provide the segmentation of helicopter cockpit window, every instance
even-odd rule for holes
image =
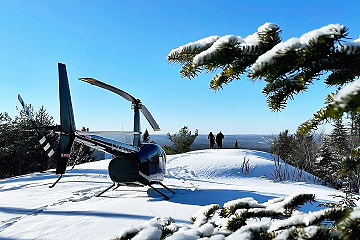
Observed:
[[[159,155],[156,155],[151,158],[151,162],[156,165],[160,164],[159,163]]]

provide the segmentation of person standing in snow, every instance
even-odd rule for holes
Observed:
[[[239,141],[235,140],[235,149],[239,148],[238,147],[238,142]]]
[[[215,141],[215,137],[211,131],[208,136],[210,149],[213,149],[214,147]]]
[[[219,132],[216,136],[216,142],[219,150],[220,149],[222,148],[222,141],[224,137],[224,136],[221,132],[220,130]]]

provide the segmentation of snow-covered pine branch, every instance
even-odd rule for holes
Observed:
[[[179,63],[183,66],[180,72],[182,77],[194,78],[200,72],[204,71],[209,72],[213,72],[217,69],[222,69],[222,72],[214,76],[210,84],[211,88],[215,90],[235,79],[239,79],[241,74],[245,73],[247,67],[256,60],[257,57],[273,47],[276,44],[282,40],[279,35],[280,29],[276,24],[270,23],[266,23],[258,28],[258,31],[244,38],[233,35],[228,35],[220,37],[216,36],[212,36],[193,42],[184,45],[172,50],[167,56],[167,61],[175,63]]]
[[[279,43],[270,50],[258,57],[254,64],[251,65],[250,70],[250,75],[253,77],[261,77],[266,70],[272,66],[280,62],[282,58],[285,58],[289,56],[295,56],[291,59],[295,62],[291,64],[298,64],[293,60],[297,61],[299,57],[304,57],[301,51],[306,48],[311,48],[316,47],[317,43],[324,43],[324,40],[327,39],[335,40],[343,37],[345,26],[338,24],[329,24],[329,25],[316,29],[304,34],[299,38],[291,38],[284,42]]]
[[[210,204],[212,205],[208,205],[201,208],[191,217],[191,222],[193,222],[195,226],[200,226],[204,224],[212,217],[216,210],[217,210],[221,207],[217,204]]]
[[[298,239],[302,238],[307,239],[311,238],[324,239],[328,239],[332,237],[337,237],[337,239],[353,239],[360,234],[360,208],[348,208],[334,207],[317,211],[306,213],[299,211],[293,211],[290,215],[286,214],[286,208],[296,209],[304,202],[313,200],[313,195],[309,194],[296,194],[283,198],[278,198],[272,199],[264,203],[260,203],[252,198],[244,198],[226,202],[221,210],[218,204],[213,204],[202,207],[196,212],[192,218],[193,225],[175,223],[172,218],[160,217],[155,217],[148,222],[136,227],[130,228],[122,233],[120,239],[150,239],[157,240],[161,239],[172,240],[193,240],[203,238],[208,238],[214,240],[249,239]],[[229,209],[241,205],[245,208],[238,208],[231,216],[222,217],[218,214],[226,208]],[[334,226],[331,226],[327,223],[323,224],[325,220],[334,222]]]
[[[246,197],[248,198],[242,198],[235,200],[230,201],[225,203],[222,209],[221,208],[220,216],[225,217],[227,217],[233,214],[239,209],[259,208],[266,208],[254,199],[250,197]]]
[[[313,194],[307,194],[297,193],[288,196],[281,201],[275,202],[277,203],[269,204],[270,205],[265,204],[263,205],[267,205],[265,210],[272,210],[276,212],[283,213],[286,215],[291,215],[291,213],[295,210],[297,210],[299,205],[302,205],[307,202],[311,202],[310,203],[315,201],[315,195]]]
[[[212,46],[213,43],[217,41],[220,37],[218,36],[211,36],[204,38],[194,42],[189,43],[172,50],[171,51],[167,56],[167,60],[170,62],[174,62],[188,60],[188,58],[205,50]]]

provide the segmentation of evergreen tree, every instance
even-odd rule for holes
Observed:
[[[316,176],[324,180],[324,181],[337,188],[339,187],[338,175],[340,167],[341,167],[341,161],[337,155],[334,152],[331,147],[331,140],[329,136],[326,136],[324,139],[319,152],[320,156],[317,161],[316,164]]]
[[[349,125],[350,139],[350,143],[351,147],[349,148],[353,149],[358,148],[356,147],[360,146],[360,113],[354,112],[356,111],[352,111],[348,114],[348,118],[350,121]]]
[[[195,130],[195,134],[192,134],[190,130],[189,130],[187,126],[184,126],[176,133],[172,135],[169,133],[167,134],[168,138],[173,144],[173,146],[171,147],[164,145],[164,149],[167,153],[168,154],[173,154],[182,153],[190,151],[190,147],[193,143],[198,135],[198,129]]]
[[[332,150],[338,157],[340,159],[345,156],[348,156],[351,152],[350,137],[346,128],[341,118],[337,119],[335,119],[333,124],[333,128],[329,137],[330,137],[330,142],[332,149]]]
[[[28,118],[24,110],[18,110],[18,115],[13,119],[6,113],[0,113],[0,178],[14,176],[24,174],[29,172],[46,170],[55,165],[51,157],[50,160],[39,144],[39,137],[36,133],[34,127]],[[46,109],[42,106],[37,113],[30,104],[29,109],[32,113],[39,128],[42,132],[48,126],[53,124],[53,118],[47,113]],[[46,137],[53,143],[53,147],[57,144],[58,136],[53,133],[48,133]]]
[[[146,129],[143,135],[142,136],[143,142],[148,143],[150,142],[150,135],[147,129]]]
[[[284,130],[286,131],[281,132],[277,138],[275,138],[271,147],[270,152],[277,155],[285,162],[301,170],[303,170],[316,175],[316,167],[315,167],[320,145],[318,141],[311,134],[303,135],[298,133],[294,134],[289,134],[289,130]],[[299,171],[293,176],[293,177],[301,179],[303,172]]]
[[[285,161],[289,161],[293,155],[294,149],[295,141],[294,137],[290,134],[288,128],[284,131],[279,133],[278,137],[274,139],[270,149],[270,152],[277,155],[282,159]]]
[[[302,135],[315,128],[325,120],[339,117],[345,112],[360,110],[360,81],[355,81],[360,75],[360,40],[344,42],[348,35],[348,30],[344,25],[336,24],[331,24],[304,34],[299,38],[293,38],[281,43],[280,27],[272,23],[265,23],[254,33],[245,38],[229,35],[221,37],[213,36],[189,43],[172,50],[167,57],[168,62],[181,64],[182,68],[180,72],[182,77],[193,78],[203,71],[210,73],[220,69],[220,73],[215,75],[210,82],[210,87],[215,90],[221,88],[235,79],[240,79],[241,75],[245,74],[252,79],[262,79],[267,83],[262,92],[267,96],[268,107],[277,112],[285,107],[289,99],[293,99],[296,94],[307,90],[308,86],[325,74],[330,73],[324,80],[326,85],[341,88],[346,88],[345,84],[352,83],[349,88],[345,89],[335,98],[331,95],[326,97],[326,106],[315,113],[313,118],[305,122],[300,128]]]

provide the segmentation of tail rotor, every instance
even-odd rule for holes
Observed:
[[[39,141],[40,144],[49,158],[53,156],[54,154],[55,153],[48,140],[45,136],[46,135],[45,132],[40,130],[40,128],[31,113],[31,112],[25,103],[19,93],[18,95],[18,99],[23,108],[26,113],[27,116],[31,122],[38,136],[42,138]]]

